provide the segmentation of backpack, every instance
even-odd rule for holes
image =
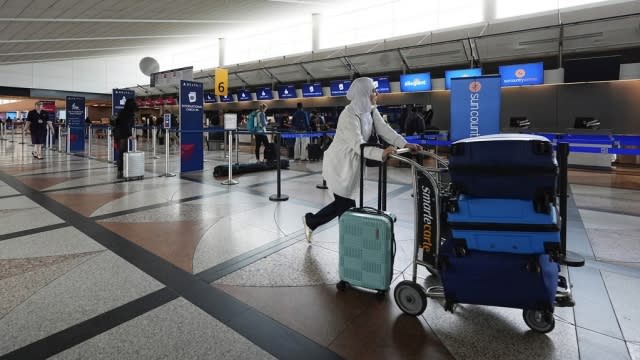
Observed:
[[[246,126],[248,131],[253,132],[254,132],[258,129],[255,128],[257,127],[256,123],[257,111],[253,110],[247,117]]]

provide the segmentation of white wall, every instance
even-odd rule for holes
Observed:
[[[640,79],[640,63],[630,63],[626,64],[621,64],[620,69],[620,80]]]
[[[149,84],[149,78],[141,73],[138,67],[141,56],[124,56],[122,57],[112,57],[100,59],[88,59],[9,65],[0,66],[0,86],[42,89],[48,89],[79,92],[106,93],[111,93],[113,88],[124,87],[129,87],[136,84]]]

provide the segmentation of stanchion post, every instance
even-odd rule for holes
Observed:
[[[157,128],[158,127],[154,126],[152,128],[152,148],[153,154],[152,158],[155,159],[159,159],[159,155],[158,157],[156,151],[157,133]]]
[[[112,130],[111,126],[108,126],[106,135],[107,139],[107,161],[113,161],[113,151],[112,134]]]
[[[280,135],[278,131],[275,134],[276,139],[275,144],[276,159],[277,165],[276,163],[277,175],[277,193],[270,196],[268,200],[275,201],[286,201],[289,199],[288,195],[281,194],[281,178],[280,145]]]
[[[66,131],[67,138],[66,139],[66,153],[70,154],[71,153],[70,148],[71,127],[69,126],[67,126]]]
[[[96,158],[92,156],[92,143],[93,131],[92,126],[93,125],[89,124],[88,129],[88,157],[89,159],[93,159]]]
[[[235,185],[239,183],[239,182],[233,179],[232,176],[232,167],[233,169],[232,161],[233,153],[232,155],[233,149],[233,142],[234,130],[228,130],[227,135],[228,133],[228,147],[229,151],[228,170],[228,179],[222,182],[221,184],[226,185]]]
[[[62,152],[62,135],[63,129],[59,124],[58,129],[58,152]]]
[[[168,177],[172,177],[177,175],[174,173],[170,173],[169,170],[169,154],[170,150],[169,143],[169,136],[170,129],[166,127],[165,132],[165,176]]]

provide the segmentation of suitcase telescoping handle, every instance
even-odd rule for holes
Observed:
[[[135,137],[131,138],[133,139],[128,139],[127,143],[128,151],[136,152],[137,150],[137,141]]]
[[[380,211],[386,211],[386,203],[387,181],[387,165],[385,161],[380,162],[378,178],[378,204],[377,209]],[[364,173],[365,165],[364,148],[373,146],[378,147],[382,147],[378,144],[364,143],[360,145],[361,158],[360,156],[360,182],[359,203],[359,207],[362,208],[364,207],[364,203],[363,199],[364,195]]]

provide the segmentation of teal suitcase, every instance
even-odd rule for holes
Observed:
[[[394,253],[393,249],[394,239],[393,218],[388,214],[372,208],[353,208],[341,215],[339,223],[339,274],[341,283],[374,290],[383,293],[389,289],[392,277]]]
[[[395,250],[394,228],[395,216],[388,212],[384,211],[386,207],[386,164],[382,163],[379,168],[378,191],[378,208],[363,207],[364,159],[361,153],[360,192],[360,205],[348,210],[339,217],[339,273],[340,281],[337,285],[338,290],[344,290],[349,285],[378,291],[378,295],[384,295],[389,288],[392,279]],[[362,149],[368,144],[363,144]]]

